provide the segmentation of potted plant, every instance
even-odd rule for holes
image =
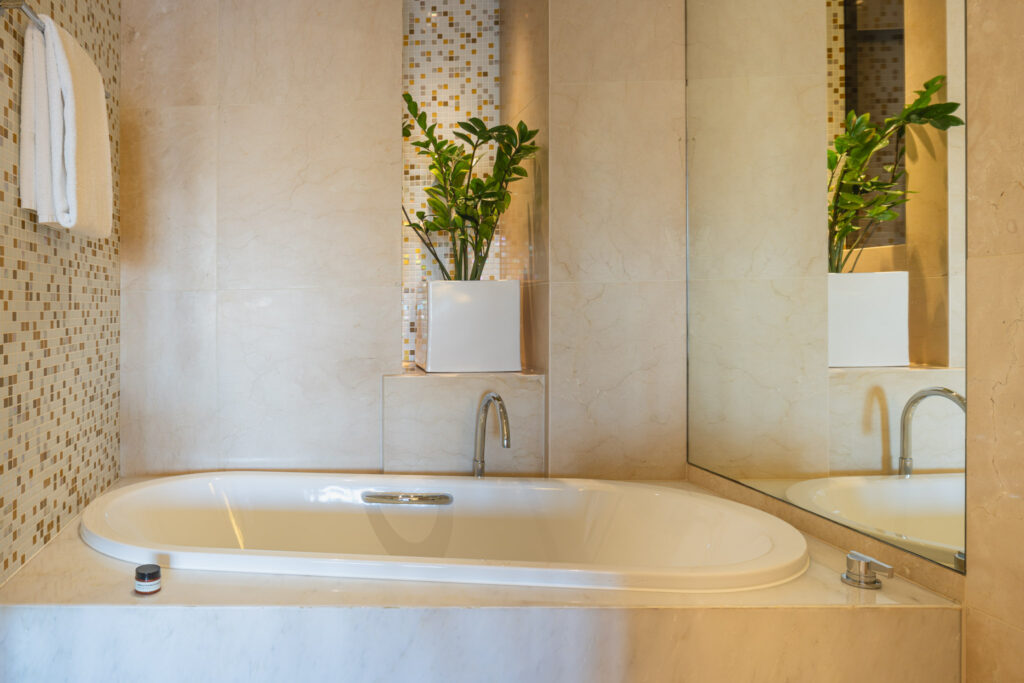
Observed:
[[[846,132],[837,136],[827,153],[828,177],[828,255],[829,366],[891,366],[908,364],[908,273],[904,271],[871,273],[853,273],[868,238],[879,225],[899,217],[896,208],[909,200],[900,183],[905,177],[905,138],[907,127],[914,125],[929,125],[941,131],[964,123],[952,114],[961,106],[956,102],[931,103],[931,99],[944,85],[946,76],[940,75],[927,81],[922,90],[916,91],[917,98],[897,115],[877,124],[871,122],[869,114],[848,113],[845,124]],[[895,143],[892,163],[883,165],[884,177],[873,176],[868,167],[875,154]]]
[[[505,125],[489,127],[479,117],[459,122],[452,141],[440,137],[410,94],[403,94],[409,118],[403,120],[403,137],[412,137],[415,126],[422,138],[411,142],[421,156],[430,157],[429,169],[435,183],[426,189],[428,211],[415,211],[412,216],[403,205],[405,220],[435,261],[444,280],[424,282],[422,302],[417,304],[416,364],[429,372],[520,371],[520,291],[518,280],[482,281],[481,276],[500,227],[500,219],[511,203],[510,184],[528,176],[522,164],[540,149],[532,143],[538,132],[520,121],[516,127]],[[476,168],[491,142],[496,146],[494,163],[489,173],[476,173]],[[451,269],[438,256],[439,237],[448,241],[453,256]]]

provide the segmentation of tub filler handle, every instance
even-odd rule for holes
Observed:
[[[852,550],[846,557],[846,571],[840,576],[843,583],[859,588],[876,590],[882,588],[882,583],[877,577],[877,573],[890,578],[894,575],[893,567],[874,558]]]
[[[453,501],[453,496],[446,493],[424,493],[402,492],[362,492],[362,499],[363,503],[372,504],[415,505],[450,505]]]

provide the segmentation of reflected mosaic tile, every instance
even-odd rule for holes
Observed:
[[[499,0],[404,0],[403,66],[403,91],[411,94],[437,125],[437,133],[443,136],[461,120],[476,116],[490,125],[497,125],[500,102]],[[417,289],[423,280],[439,279],[440,275],[429,254],[411,229],[403,227],[403,361],[412,362],[415,356],[415,313]],[[416,149],[407,140],[403,146],[403,202],[408,211],[426,210],[424,190],[432,181],[426,158],[416,155]],[[484,272],[484,279],[498,279],[504,244],[499,234],[499,242],[495,243]],[[484,174],[493,162],[493,150],[477,168]],[[443,242],[438,253],[451,265],[450,247]],[[402,104],[396,99],[396,107]]]
[[[906,89],[904,81],[903,0],[861,0],[853,5],[854,0],[826,0],[827,31],[828,127],[828,143],[845,130],[844,122],[847,111],[852,108],[859,113],[870,112],[874,121],[897,114],[906,101]],[[905,220],[901,217],[876,228],[863,246],[880,246],[905,243]],[[852,57],[847,51],[847,11],[853,9],[858,37]],[[871,168],[874,173],[882,176],[884,164],[892,160],[883,154],[874,161]],[[856,79],[852,85],[856,95],[853,102],[847,101],[848,77]]]
[[[109,93],[114,190],[114,230],[110,239],[94,240],[35,224],[33,214],[20,209],[18,182],[18,141],[23,40],[25,16],[7,13],[0,22],[3,67],[2,92],[3,119],[0,123],[0,278],[0,431],[0,583],[7,579],[61,529],[86,504],[116,479],[118,470],[119,331],[119,222],[118,209],[120,0],[53,0],[33,3],[38,12],[48,14],[75,36],[98,65]]]

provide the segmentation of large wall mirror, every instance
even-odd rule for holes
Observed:
[[[687,9],[689,462],[945,565],[964,569],[965,373],[965,130],[964,37],[964,0],[688,0]],[[849,111],[870,116],[863,125],[848,118]]]

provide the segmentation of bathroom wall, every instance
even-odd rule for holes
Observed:
[[[915,195],[905,206],[907,255],[909,275],[909,347],[911,363],[939,366],[950,366],[950,304],[949,297],[950,215],[947,188],[948,170],[947,133],[928,127],[909,127],[907,137],[907,189]],[[927,80],[938,74],[947,74],[946,23],[946,0],[904,0],[905,27],[906,83],[909,96]],[[934,101],[948,101],[948,93],[942,90]]]
[[[640,0],[636,2],[561,0],[549,7],[550,184],[549,269],[550,285],[549,388],[549,473],[554,476],[586,476],[616,478],[682,478],[685,466],[685,303],[684,0]]]
[[[690,0],[687,4],[689,31],[688,100],[689,207],[689,283],[690,461],[735,477],[801,477],[828,473],[828,401],[826,267],[821,218],[822,195],[806,190],[822,184],[822,169],[806,160],[823,158],[827,101],[825,4],[792,0],[768,3],[745,0]]]
[[[1019,37],[1024,31],[1024,5],[1016,0],[973,0],[967,4],[968,147],[967,246],[968,379],[967,506],[966,681],[1024,681],[1024,552],[1019,541],[1024,535],[1024,432],[1021,428],[1021,408],[1024,403],[1024,327],[1020,324],[1024,317],[1024,232],[1020,229],[1024,210],[1024,127],[1019,114],[1020,74],[1024,72],[1024,53],[1019,48]]]
[[[130,474],[240,467],[373,470],[380,468],[381,376],[401,371],[401,232],[397,226],[402,188],[400,109],[402,2],[223,0],[125,0],[123,18],[126,224],[123,248],[122,466]]]
[[[548,303],[550,295],[548,258],[549,168],[549,105],[548,0],[515,0],[501,14],[501,52],[502,58],[500,123],[516,126],[522,120],[532,129],[539,129],[537,143],[541,148],[535,158],[526,163],[529,177],[511,186],[513,200],[503,221],[505,237],[501,266],[501,278],[522,279],[523,314],[522,345],[525,368],[541,373],[548,371],[549,347]]]
[[[114,191],[113,236],[97,241],[36,224],[35,214],[20,209],[18,168],[23,37],[26,20],[22,13],[5,13],[2,20],[3,120],[0,132],[0,303],[0,353],[4,370],[0,379],[0,423],[4,444],[0,454],[0,584],[25,563],[93,498],[117,478],[118,403],[120,198],[119,183],[120,126],[118,112],[121,73],[120,28],[121,3],[117,0],[95,0],[87,3],[56,0],[33,5],[53,18],[80,42],[99,68],[108,92]]]

